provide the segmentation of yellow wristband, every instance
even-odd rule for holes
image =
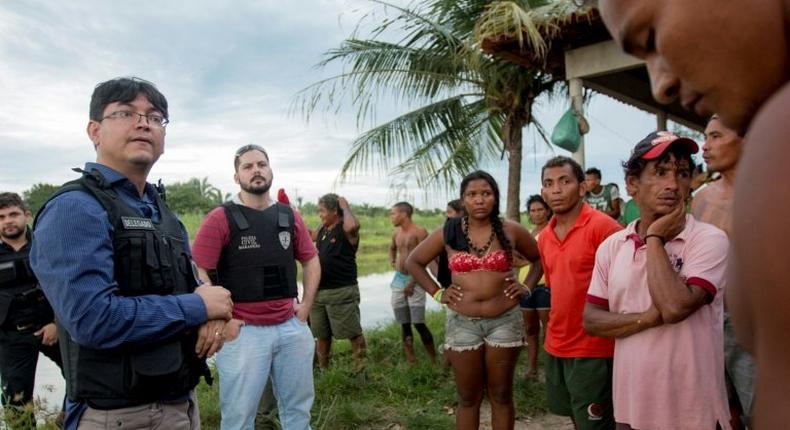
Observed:
[[[443,296],[444,290],[445,289],[439,288],[433,295],[434,300],[435,300],[440,303]]]

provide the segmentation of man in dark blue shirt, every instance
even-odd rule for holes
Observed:
[[[196,286],[186,230],[163,202],[154,186],[146,182],[150,170],[164,150],[165,127],[168,121],[167,100],[151,83],[135,78],[118,78],[99,84],[92,95],[87,133],[97,151],[96,163],[86,163],[82,178],[65,185],[44,207],[37,218],[30,261],[59,323],[67,385],[66,429],[114,426],[141,428],[200,428],[191,393],[205,368],[203,358],[221,348],[224,324],[231,316],[232,304],[228,290],[215,286]]]

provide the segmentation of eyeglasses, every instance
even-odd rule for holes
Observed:
[[[165,128],[170,121],[161,114],[142,114],[128,110],[121,110],[113,112],[102,118],[102,120],[110,118],[113,119],[117,119],[125,122],[138,121],[144,117],[149,125],[156,128]]]
[[[261,152],[267,156],[268,159],[268,154],[264,148],[258,145],[253,144],[249,144],[241,147],[237,150],[235,154],[235,158],[237,158],[248,152],[252,150],[256,150]]]

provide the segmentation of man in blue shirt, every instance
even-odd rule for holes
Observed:
[[[215,286],[198,286],[192,267],[187,234],[182,224],[163,202],[153,184],[145,182],[152,167],[163,152],[168,113],[166,99],[151,83],[136,78],[118,78],[99,84],[92,95],[87,133],[97,151],[96,163],[86,163],[81,179],[66,184],[42,209],[37,219],[30,262],[54,310],[59,327],[67,385],[66,429],[120,427],[127,428],[199,428],[199,418],[190,392],[207,370],[204,358],[222,347],[224,323],[231,317],[232,304],[228,290]]]

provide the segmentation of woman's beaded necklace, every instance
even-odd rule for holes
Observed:
[[[467,243],[471,251],[472,251],[478,256],[476,257],[481,257],[486,254],[491,247],[495,237],[495,233],[492,225],[491,227],[491,233],[486,244],[480,248],[476,247],[469,235],[469,231],[468,216],[465,216],[462,220],[462,230]]]

